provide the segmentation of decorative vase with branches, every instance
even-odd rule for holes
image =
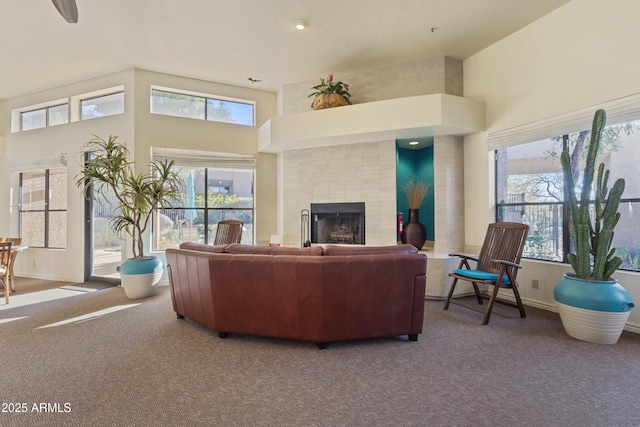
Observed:
[[[409,209],[419,209],[421,206],[428,191],[430,186],[424,182],[418,181],[410,180],[406,185],[402,187],[407,199]]]
[[[424,182],[411,180],[407,184],[402,187],[407,199],[409,211],[409,218],[407,222],[403,224],[403,228],[401,236],[402,242],[411,244],[418,249],[422,248],[426,240],[426,228],[419,220],[419,210],[426,196],[430,186]]]

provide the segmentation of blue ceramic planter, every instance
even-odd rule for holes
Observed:
[[[584,309],[608,312],[629,312],[634,306],[631,297],[627,290],[623,287],[614,279],[607,281],[592,281],[576,278],[568,274],[564,274],[563,278],[557,282],[554,288],[554,297],[557,302],[570,306]]]
[[[131,258],[126,260],[122,265],[117,268],[117,271],[123,274],[145,274],[163,271],[163,264],[158,257],[153,256],[148,256],[140,258]]]
[[[570,336],[585,341],[601,344],[615,344],[621,335],[627,320],[634,305],[629,294],[616,280],[604,281],[590,281],[576,278],[566,273],[563,278],[557,282],[554,288],[554,296],[565,332]]]
[[[132,258],[128,259],[120,266],[117,269],[121,276],[121,283],[128,298],[134,299],[145,298],[156,293],[157,285],[162,275],[164,268],[163,264],[158,257],[147,256],[140,258]]]

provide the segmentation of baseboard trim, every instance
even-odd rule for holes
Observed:
[[[558,313],[558,309],[556,305],[526,298],[522,298],[522,301],[525,306],[529,306],[553,312]],[[640,334],[640,324],[632,322],[627,322],[625,325],[624,330],[634,333]],[[515,298],[511,295],[500,293],[500,297],[511,301],[515,302]]]

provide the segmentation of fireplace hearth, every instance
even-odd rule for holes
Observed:
[[[350,244],[365,245],[365,202],[356,202],[354,203],[311,203],[311,243]]]

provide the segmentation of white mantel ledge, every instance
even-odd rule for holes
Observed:
[[[444,135],[464,136],[485,131],[485,102],[444,94],[431,94],[372,102],[274,117],[258,129],[258,152],[277,153],[289,150],[387,140]]]

